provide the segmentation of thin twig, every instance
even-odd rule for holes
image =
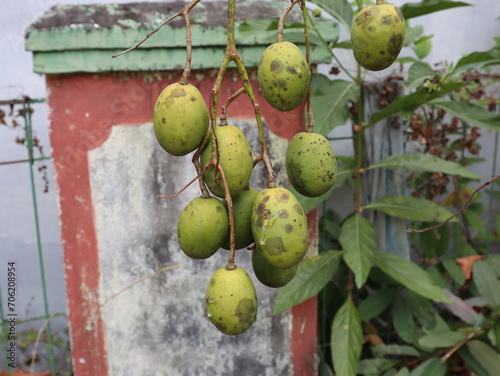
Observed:
[[[304,33],[306,49],[306,60],[309,71],[311,71],[311,60],[310,45],[311,45],[308,26],[308,11],[306,5],[306,0],[302,0],[300,5],[303,17]],[[307,132],[313,132],[314,126],[314,118],[311,104],[312,88],[312,80],[310,80],[306,100],[307,115],[308,119]]]
[[[498,179],[500,179],[500,175],[498,175],[487,181],[475,190],[472,193],[469,198],[460,210],[459,210],[449,218],[437,225],[423,229],[407,229],[406,232],[413,233],[419,233],[435,229],[440,227],[444,225],[457,216],[466,210],[469,205],[476,194],[481,190],[488,186],[492,183]]]
[[[187,84],[190,73],[192,57],[192,37],[190,20],[189,13],[184,13],[183,16],[185,21],[186,27],[186,61],[182,76],[180,80],[180,84]]]
[[[41,336],[44,331],[50,320],[57,316],[61,316],[60,315],[59,311],[51,315],[44,321],[42,325],[38,331],[36,339],[33,346],[31,362],[30,369],[30,373],[34,373],[34,367],[36,359],[37,352],[36,350],[38,346]]]
[[[301,0],[294,0],[285,10],[283,14],[281,16],[279,20],[278,25],[276,37],[276,41],[278,42],[282,42],[283,41],[283,37],[284,23],[285,19],[294,6],[299,2],[303,1]]]
[[[138,48],[141,45],[154,34],[157,32],[171,21],[176,18],[185,14],[189,13],[194,6],[199,2],[202,0],[193,0],[192,2],[188,4],[180,11],[176,14],[170,17],[162,23],[162,24],[152,31],[148,33],[144,39],[135,45],[111,57],[115,58],[133,50]]]
[[[221,106],[221,110],[220,125],[222,126],[227,125],[227,109],[232,102],[240,95],[246,92],[246,91],[245,87],[241,87],[241,88],[231,95],[228,99],[225,104]]]
[[[208,169],[208,168],[210,165],[207,167],[203,170],[194,178],[185,186],[179,191],[175,194],[170,196],[157,196],[157,198],[167,199],[172,198],[178,197],[179,195],[193,183],[203,175]]]
[[[180,267],[180,265],[176,264],[177,265],[172,265],[162,268],[151,274],[138,280],[127,286],[115,293],[107,299],[101,304],[101,307],[105,305],[110,301],[115,298],[119,295],[138,284],[143,282],[165,271]]]
[[[444,363],[447,361],[449,357],[454,354],[457,350],[468,342],[472,339],[478,336],[481,332],[477,333],[469,333],[469,334],[466,338],[455,345],[441,358],[441,362]]]
[[[224,188],[225,193],[225,197],[228,209],[229,224],[230,234],[230,255],[228,261],[228,265],[234,265],[235,261],[235,235],[234,220],[233,205],[232,200],[225,175],[224,171],[221,165],[219,163],[218,168],[220,173]]]

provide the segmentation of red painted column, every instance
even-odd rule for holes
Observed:
[[[100,273],[88,161],[88,151],[98,147],[108,138],[112,125],[136,125],[152,121],[152,110],[158,96],[164,87],[179,80],[180,73],[166,73],[160,81],[145,73],[47,75],[47,80],[52,152],[59,195],[61,230],[64,256],[68,307],[75,376],[108,376],[104,325],[101,314]],[[291,348],[295,375],[307,376],[316,374],[315,356],[317,348],[317,299],[313,298],[292,309],[293,325],[291,336]],[[254,70],[250,74],[261,113],[269,127],[274,133],[289,140],[298,132],[305,129],[303,108],[287,113],[282,113],[270,107],[259,92]],[[247,96],[239,96],[228,109],[228,117],[241,118],[254,118],[254,111]],[[212,71],[204,71],[195,76],[204,78],[198,82],[191,80],[192,85],[198,86],[208,104],[215,77]],[[234,71],[228,70],[223,82],[220,98],[221,105],[233,93],[242,86],[240,80],[233,80]],[[309,213],[310,241],[317,245],[317,211]]]

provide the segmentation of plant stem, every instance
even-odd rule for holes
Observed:
[[[363,87],[360,83],[360,92],[357,103],[357,124],[354,125],[353,130],[356,138],[355,155],[356,168],[355,169],[355,212],[359,213],[362,211],[361,204],[361,184],[362,162],[362,143],[363,129],[362,125],[363,115]],[[358,63],[357,70],[357,77],[359,81],[361,78],[361,67]]]
[[[308,13],[306,5],[306,0],[302,0],[301,5],[302,15],[304,27],[304,32],[306,51],[306,60],[308,69],[311,70],[311,66],[310,39],[308,25]],[[309,133],[313,132],[314,126],[314,116],[312,110],[311,104],[312,86],[312,81],[310,81],[307,95],[306,100],[306,104],[308,120],[307,131]]]
[[[283,14],[281,16],[279,20],[278,25],[276,37],[276,42],[281,42],[283,41],[283,37],[284,23],[285,19],[294,6],[299,2],[303,1],[301,0],[294,0],[285,10]]]
[[[183,13],[184,18],[186,26],[186,61],[182,76],[180,80],[180,84],[188,84],[188,78],[190,74],[191,63],[192,59],[192,37],[190,20],[189,13]]]
[[[241,57],[238,53],[234,59],[241,77],[243,85],[250,100],[253,106],[257,124],[260,139],[262,159],[263,159],[267,172],[268,179],[267,184],[267,188],[275,188],[276,186],[275,179],[276,175],[272,167],[268,154],[267,147],[264,134],[262,121],[259,107],[256,101],[255,96],[248,77],[245,66]]]

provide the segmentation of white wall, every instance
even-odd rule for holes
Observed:
[[[43,314],[38,265],[29,177],[27,163],[5,166],[0,165],[0,278],[5,275],[6,260],[17,260],[19,272],[19,289],[18,312],[28,317]],[[85,4],[93,1],[77,0],[56,1],[52,0],[2,0],[2,9],[0,13],[0,99],[9,99],[27,95],[33,98],[42,98],[46,96],[44,78],[32,72],[32,54],[24,50],[24,33],[27,27],[54,4]],[[458,8],[411,20],[411,25],[423,24],[427,34],[434,33],[434,49],[426,60],[432,63],[444,60],[455,61],[462,55],[475,50],[485,50],[493,46],[493,36],[500,36],[500,21],[495,20],[500,14],[499,0],[470,0],[474,7]],[[62,261],[55,187],[51,180],[49,193],[42,194],[40,174],[36,173],[42,238],[44,246],[51,312],[65,311]],[[20,132],[0,126],[0,161],[26,158],[26,149],[14,143],[14,139]],[[35,132],[48,152],[47,109],[45,104],[36,105],[33,120]],[[494,138],[486,136],[481,139],[483,147],[481,156],[492,156]],[[482,164],[477,172],[486,177],[490,176],[491,164]],[[339,145],[340,153],[348,153],[352,145],[347,142]],[[98,3],[125,3],[129,1],[103,0]],[[349,65],[350,55],[340,54],[341,58]],[[393,4],[401,6],[405,1],[395,0]],[[5,281],[0,279],[0,285],[5,288]],[[283,1],[284,7],[289,2]]]

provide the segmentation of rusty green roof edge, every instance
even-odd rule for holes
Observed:
[[[146,25],[137,21],[121,18],[114,25],[91,24],[87,14],[83,22],[78,23],[78,15],[68,22],[64,18],[69,11],[89,13],[92,8],[88,7],[62,5],[52,9],[26,30],[26,49],[33,52],[35,72],[51,74],[82,72],[165,70],[181,69],[184,65],[186,40],[185,28],[180,25],[166,26],[147,40],[140,48],[114,59],[111,56],[136,44],[167,17],[162,18],[156,13]],[[193,52],[192,69],[216,68],[220,66],[226,43],[226,27],[207,24],[206,15],[193,17],[192,30]],[[247,66],[256,66],[264,49],[275,40],[275,30],[262,30],[254,26],[249,33],[239,21],[236,25],[235,39],[237,47]],[[322,46],[318,37],[312,31],[311,35],[313,46],[311,56],[313,63],[331,62],[331,53]],[[336,41],[338,37],[338,26],[332,21],[318,20],[317,24],[323,36],[329,41]],[[284,3],[242,2],[248,7],[256,4],[264,9],[273,11],[272,15],[279,15],[287,4]],[[300,45],[303,41],[303,32],[298,28],[285,29],[285,39]],[[58,16],[58,12],[63,14],[54,27],[46,20]],[[106,11],[113,15],[115,5],[106,5]]]

